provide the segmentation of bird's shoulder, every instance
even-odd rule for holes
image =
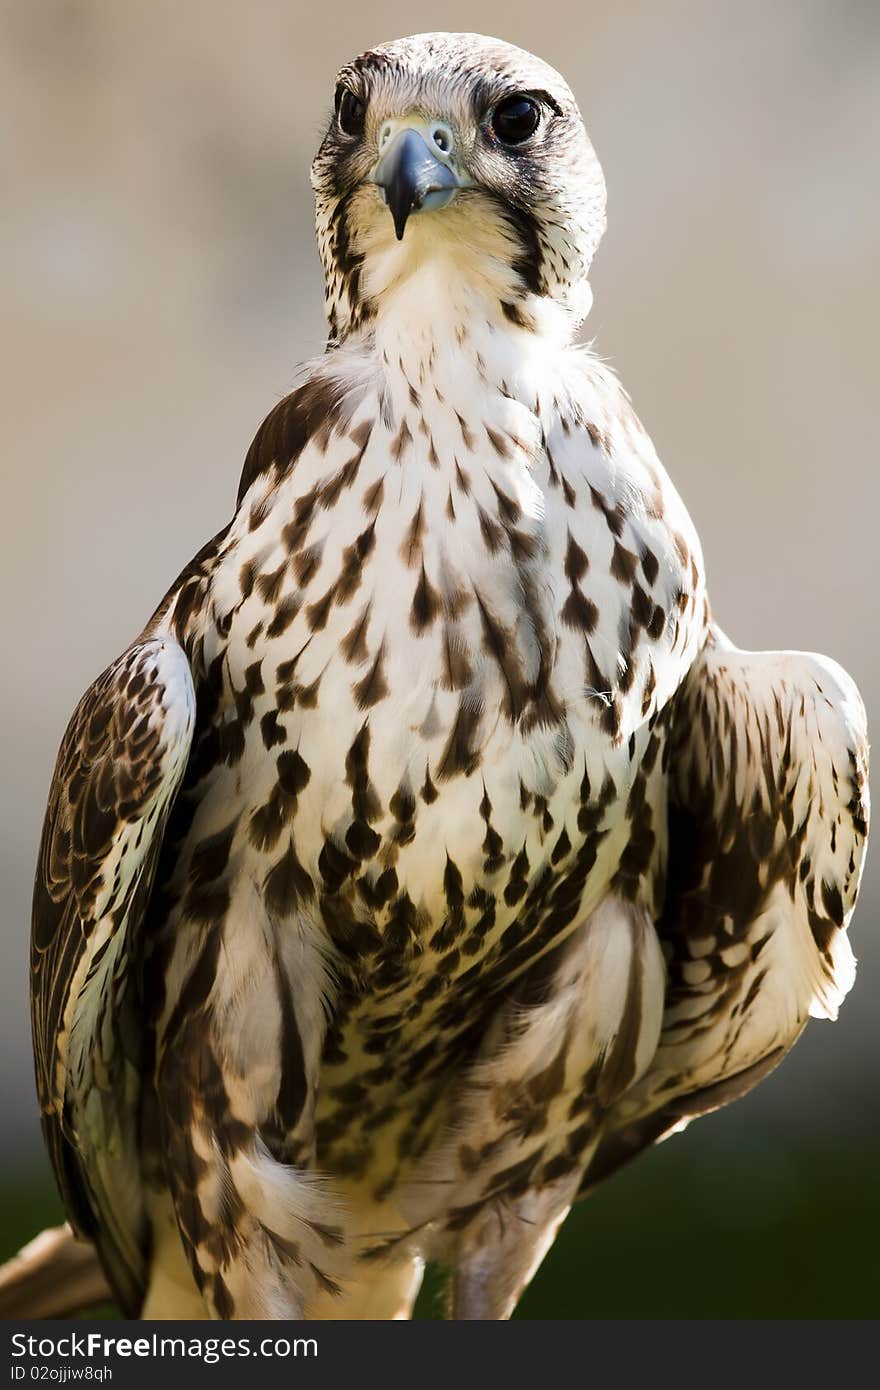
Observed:
[[[602,651],[617,652],[617,671],[604,670],[609,688],[617,687],[629,708],[624,724],[664,705],[680,683],[704,643],[710,619],[702,547],[694,524],[617,376],[590,351],[582,349],[569,355],[546,420],[545,438],[549,495],[556,498],[557,527],[564,534],[564,573],[577,599],[576,589],[590,600],[588,605],[572,603],[563,609],[563,620],[582,612],[596,656]]]
[[[310,444],[324,450],[332,437],[344,438],[367,394],[378,395],[377,366],[370,354],[356,350],[335,350],[305,362],[297,369],[289,392],[270,409],[257,431],[245,457],[237,495],[237,506],[241,508],[256,484],[273,482],[292,467]]]
[[[588,348],[577,348],[567,354],[548,424],[547,442],[554,460],[566,475],[582,476],[587,482],[594,507],[600,496],[621,515],[660,541],[673,544],[692,573],[695,586],[698,581],[695,571],[703,572],[702,550],[696,528],[627,392],[615,372]]]

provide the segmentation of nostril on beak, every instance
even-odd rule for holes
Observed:
[[[423,134],[426,142],[442,155],[450,155],[454,148],[454,138],[452,130],[445,122],[435,121],[430,123],[427,127],[423,127]],[[381,156],[393,138],[398,128],[398,123],[389,119],[382,126],[379,132],[378,143],[378,149]]]
[[[449,155],[452,151],[454,142],[452,132],[449,126],[441,122],[433,122],[429,129],[430,137],[433,143],[441,153]]]

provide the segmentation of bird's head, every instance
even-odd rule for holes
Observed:
[[[526,51],[481,35],[440,33],[410,37],[368,51],[344,67],[338,76],[333,114],[312,168],[319,245],[327,284],[327,309],[332,338],[340,339],[377,316],[385,295],[413,276],[434,274],[436,288],[456,277],[468,279],[502,304],[508,318],[527,317],[529,301],[560,305],[573,329],[591,304],[586,274],[605,226],[605,181],[570,89],[556,71]]]

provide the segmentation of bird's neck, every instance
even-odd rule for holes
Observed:
[[[470,399],[478,383],[481,389],[533,403],[537,381],[547,378],[572,341],[572,322],[565,309],[551,300],[527,292],[504,267],[488,267],[486,273],[475,272],[473,266],[438,257],[424,261],[415,273],[399,276],[375,295],[373,316],[346,337],[350,346],[359,342],[378,358],[384,377],[414,395],[429,389],[452,404]]]

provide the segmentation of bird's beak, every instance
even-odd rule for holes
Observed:
[[[435,153],[419,129],[412,125],[406,125],[389,140],[372,174],[372,180],[380,189],[393,218],[397,239],[402,241],[408,218],[412,212],[444,207],[464,182],[447,161]]]

